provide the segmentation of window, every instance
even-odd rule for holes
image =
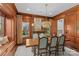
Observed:
[[[22,29],[23,37],[29,37],[29,23],[27,22],[22,22]]]
[[[3,36],[4,34],[4,17],[0,16],[0,36]]]
[[[59,19],[57,22],[57,36],[62,36],[60,35],[64,34],[64,19]]]

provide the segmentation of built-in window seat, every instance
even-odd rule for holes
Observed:
[[[14,55],[14,53],[16,49],[16,45],[15,41],[10,41],[12,42],[7,43],[4,45],[0,46],[0,56],[7,56],[5,55],[9,56]]]

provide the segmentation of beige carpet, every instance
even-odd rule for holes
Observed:
[[[15,56],[33,56],[34,55],[32,51],[32,48],[30,47],[26,48],[26,47],[22,45],[23,46],[18,46],[18,47],[15,53]],[[79,52],[77,52],[73,50],[66,47],[65,46],[65,51],[64,55],[61,53],[60,52],[60,56],[79,56]]]

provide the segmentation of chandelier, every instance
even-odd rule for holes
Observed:
[[[47,13],[48,15],[47,10],[48,4],[45,4],[46,14],[46,20],[48,20],[48,16]]]

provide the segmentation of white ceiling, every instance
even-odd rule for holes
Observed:
[[[39,15],[46,16],[46,12],[45,3],[15,3],[16,7],[19,13],[20,12],[32,14]],[[73,7],[74,6],[79,4],[77,3],[46,3],[48,4],[47,9],[47,16],[52,17],[68,9]],[[29,9],[31,10],[26,10]]]

